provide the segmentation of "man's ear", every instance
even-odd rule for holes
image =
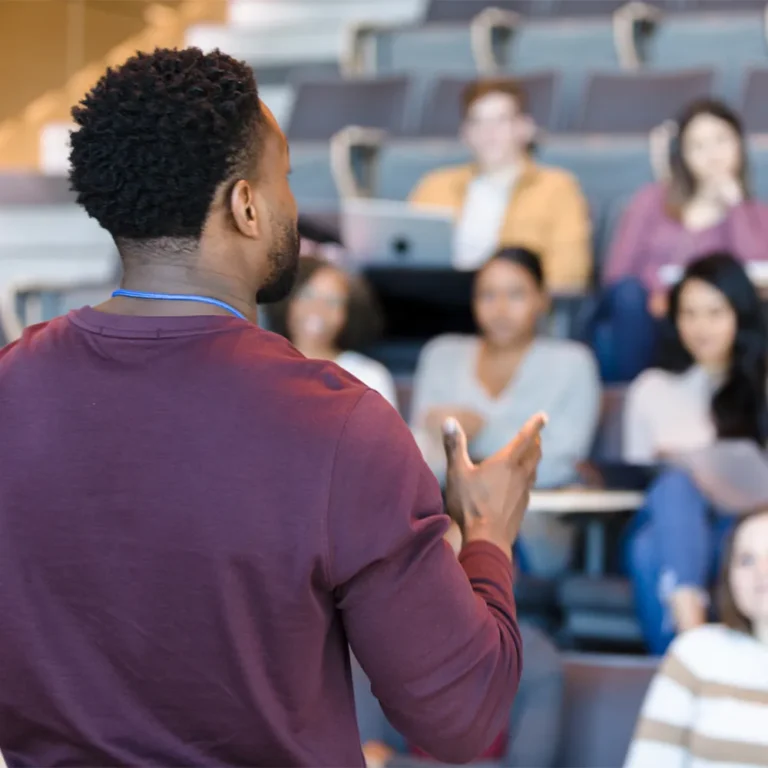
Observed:
[[[231,192],[230,201],[230,207],[236,226],[242,235],[257,240],[261,234],[256,195],[250,183],[242,179],[236,182]]]

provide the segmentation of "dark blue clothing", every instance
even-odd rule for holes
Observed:
[[[652,485],[643,508],[633,522],[628,536],[626,553],[627,569],[633,582],[636,610],[647,645],[652,653],[662,655],[674,637],[674,627],[667,597],[678,587],[689,586],[706,589],[714,579],[721,557],[723,543],[736,518],[715,511],[687,473],[672,468],[662,473]]]
[[[583,339],[593,350],[598,360],[602,380],[607,383],[627,383],[651,365],[654,359],[659,333],[659,323],[648,311],[648,291],[638,279],[626,278],[603,289],[583,331]]]

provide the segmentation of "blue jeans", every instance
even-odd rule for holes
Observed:
[[[625,278],[603,289],[583,331],[583,340],[593,349],[598,361],[603,381],[609,383],[624,383],[630,381],[652,364],[655,353],[658,333],[658,321],[651,316],[647,309],[648,291],[637,278]]]
[[[706,590],[715,576],[721,557],[723,544],[735,521],[734,517],[715,512],[706,498],[684,470],[670,469],[661,474],[651,486],[644,507],[631,524],[626,543],[626,566],[633,583],[636,610],[647,645],[653,654],[663,654],[674,637],[674,627],[667,601],[669,594],[678,587],[689,586]]]

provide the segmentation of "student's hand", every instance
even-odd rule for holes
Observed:
[[[669,305],[669,295],[666,290],[660,289],[662,290],[655,290],[649,295],[648,302],[648,310],[651,315],[658,319],[665,317],[668,311]]]
[[[744,195],[742,187],[739,181],[734,176],[728,175],[723,176],[717,176],[703,182],[699,193],[701,197],[714,203],[726,210],[741,203],[744,199]]]
[[[365,743],[362,747],[366,768],[383,768],[394,755],[394,751],[386,745],[377,741],[370,741]]]
[[[538,414],[527,421],[514,439],[493,456],[476,465],[469,458],[467,450],[467,437],[458,421],[449,419],[443,427],[444,444],[448,463],[446,481],[446,505],[449,514],[463,529],[465,543],[482,539],[495,544],[510,557],[512,546],[519,532],[529,499],[529,494],[535,483],[537,466],[541,457],[540,433],[546,422],[545,414]]]
[[[485,426],[485,419],[477,413],[469,409],[457,407],[439,407],[431,410],[426,415],[425,422],[427,429],[435,435],[440,435],[446,421],[453,418],[458,422],[465,434],[468,442],[473,441]]]

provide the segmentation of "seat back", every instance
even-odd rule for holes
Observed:
[[[461,126],[461,96],[464,89],[475,78],[462,78],[450,77],[440,79],[434,83],[425,100],[417,129],[417,135],[430,138],[453,139],[458,136]],[[525,93],[526,101],[526,109],[540,128],[553,129],[555,120],[555,98],[559,78],[557,73],[550,71],[524,76],[516,79]]]
[[[710,70],[693,70],[679,73],[660,73],[594,74],[590,77],[581,115],[575,126],[578,131],[600,133],[646,133],[666,120],[675,117],[683,106],[691,101],[711,94],[715,74]]]
[[[616,196],[634,192],[643,185],[653,180],[653,172],[650,162],[647,137],[643,136],[594,136],[550,136],[543,141],[536,154],[537,161],[543,164],[564,168],[577,177],[584,192],[592,200],[600,200],[605,204]],[[620,167],[621,173],[615,172]]]
[[[646,45],[646,60],[649,68],[667,71],[706,67],[715,67],[718,75],[714,84],[717,93],[732,103],[739,103],[744,73],[751,67],[765,66],[768,62],[768,47],[766,43],[764,20],[761,12],[740,12],[727,0],[721,6],[729,6],[721,13],[689,14],[671,15],[663,19]],[[707,1],[701,8],[709,8],[711,4]]]
[[[657,668],[657,659],[643,657],[571,654],[565,658],[565,712],[559,765],[565,768],[593,768],[597,766],[619,766],[623,763],[647,689]]]
[[[623,425],[623,414],[626,395],[626,387],[606,387],[603,391],[600,420],[591,455],[592,460],[605,463],[621,463],[622,459]]]
[[[551,15],[571,18],[610,15],[627,5],[630,0],[553,0],[550,11]],[[664,10],[678,10],[680,0],[644,0],[645,4]]]
[[[2,172],[0,176],[0,206],[12,205],[19,206],[49,205],[75,203],[77,194],[71,190],[69,180],[66,176],[44,175],[37,173],[30,173]]]
[[[761,12],[765,10],[766,4],[766,0],[678,0],[685,11],[704,12],[731,13],[735,11],[744,11]]]
[[[450,141],[426,141],[422,140],[389,142],[382,147],[379,153],[374,171],[374,196],[386,199],[405,200],[418,182],[425,174],[438,168],[468,162],[471,157],[466,147],[456,140]]]
[[[300,210],[317,206],[325,206],[338,200],[339,196],[331,165],[331,152],[329,143],[325,141],[306,142],[302,141],[291,142],[290,152],[291,158],[291,188],[299,206]]]
[[[741,115],[747,132],[764,133],[768,132],[768,67],[763,69],[752,69],[747,72],[745,80],[741,105]]]
[[[292,112],[287,124],[287,135],[290,141],[328,141],[336,133],[347,126],[352,125],[383,130],[394,136],[403,134],[408,87],[408,79],[404,77],[392,77],[372,80],[341,80],[305,81],[298,84]]]
[[[534,72],[555,69],[562,73],[558,100],[560,127],[566,128],[571,126],[578,113],[578,106],[582,97],[586,78],[589,72],[605,70],[610,71],[619,70],[621,66],[614,39],[614,28],[610,17],[574,21],[570,20],[549,19],[526,21],[516,28],[502,57],[502,66],[505,71],[516,76]]]
[[[429,0],[424,18],[427,23],[442,22],[469,22],[479,13],[487,8],[495,8],[525,16],[530,16],[548,12],[551,0]]]
[[[759,199],[768,199],[768,134],[761,134],[750,137],[748,144],[749,158],[750,162],[752,190],[755,196]]]
[[[603,229],[601,242],[602,248],[596,252],[595,269],[598,284],[602,283],[602,275],[607,263],[613,239],[625,211],[634,195],[634,191],[627,192],[610,199],[604,207],[602,225]]]
[[[461,23],[436,23],[425,26],[409,26],[374,29],[366,34],[363,52],[363,67],[366,72],[374,73],[379,77],[406,73],[415,78],[428,76],[433,77],[449,73],[470,75],[477,71],[473,45],[469,25]]]
[[[84,209],[73,203],[54,203],[48,204],[13,205],[0,206],[0,248],[38,247],[42,249],[48,249],[60,246],[91,246],[106,245],[113,248],[112,238],[96,221],[88,216]]]

